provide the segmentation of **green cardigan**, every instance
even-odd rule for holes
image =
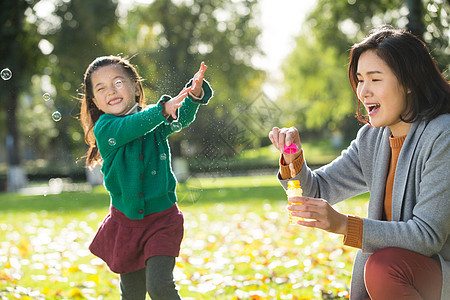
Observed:
[[[110,114],[102,114],[94,126],[94,133],[99,151],[103,161],[101,170],[104,175],[104,184],[111,197],[111,205],[126,215],[129,219],[141,219],[148,214],[165,210],[173,206],[177,199],[175,192],[176,186],[176,180],[171,167],[171,157],[167,137],[174,132],[170,125],[172,119],[167,120],[162,115],[162,102],[169,100],[170,96],[163,96],[156,105],[150,105],[135,114],[120,117]],[[208,82],[203,82],[204,97],[200,100],[194,100],[189,97],[185,98],[179,110],[178,120],[184,128],[194,121],[197,112],[200,104],[207,104],[214,94]]]

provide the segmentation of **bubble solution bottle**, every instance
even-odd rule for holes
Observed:
[[[299,180],[289,180],[288,182],[288,186],[286,192],[288,198],[297,197],[301,197],[303,192],[301,187],[300,184]],[[299,220],[303,220],[303,218],[295,216],[292,215],[292,211],[289,211],[289,223],[292,224],[297,224],[298,219]],[[289,205],[301,205],[301,203],[294,203],[289,201]]]
[[[301,197],[303,192],[301,188],[299,180],[289,180],[286,192],[288,198],[297,197]],[[292,154],[298,152],[298,148],[296,144],[292,143],[288,146],[285,145],[284,149],[284,153],[288,154]],[[298,219],[299,220],[303,220],[303,218],[295,216],[293,216],[291,211],[289,211],[289,223],[292,224],[297,224]],[[295,203],[289,202],[289,205],[301,205],[301,203]],[[292,174],[293,177],[296,174]]]

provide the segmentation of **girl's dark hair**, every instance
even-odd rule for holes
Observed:
[[[403,30],[395,29],[386,26],[372,30],[368,36],[363,41],[352,46],[350,54],[350,59],[348,71],[349,78],[352,88],[357,96],[356,90],[358,82],[356,74],[359,59],[362,53],[369,50],[374,50],[377,55],[390,67],[405,90],[411,92],[407,94],[407,110],[401,118],[402,121],[412,123],[418,119],[425,118],[429,120],[433,119],[442,114],[450,113],[450,87],[449,83],[443,76],[437,67],[425,43],[410,33]],[[361,104],[358,99],[357,106],[356,116],[362,123],[368,123],[367,116],[362,115],[361,110]]]
[[[141,79],[134,66],[126,59],[116,56],[103,56],[95,59],[87,68],[84,75],[84,81],[82,87],[82,91],[80,99],[81,105],[80,120],[84,131],[85,141],[89,147],[86,154],[86,165],[88,168],[92,168],[97,164],[102,164],[102,159],[98,150],[93,130],[95,123],[104,112],[98,109],[93,100],[94,97],[91,76],[95,71],[102,67],[110,65],[120,65],[134,82],[138,83],[139,96],[136,96],[136,101],[140,106],[144,106],[145,102],[145,98]]]

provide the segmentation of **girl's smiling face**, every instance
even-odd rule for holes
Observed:
[[[100,110],[107,114],[112,114],[118,116],[126,114],[136,103],[136,96],[139,96],[138,83],[133,81],[125,71],[122,66],[113,64],[101,67],[92,73],[91,80],[92,86],[92,90],[94,97],[93,101]]]
[[[368,113],[372,125],[376,127],[388,126],[391,130],[394,137],[406,135],[411,125],[410,123],[403,122],[400,118],[407,108],[407,103],[406,99],[407,95],[406,89],[400,84],[397,78],[389,66],[378,56],[374,50],[369,50],[361,54],[358,61],[357,70],[357,76],[358,82],[356,91],[358,98],[364,105]]]

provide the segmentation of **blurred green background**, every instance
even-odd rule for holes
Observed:
[[[241,161],[250,156],[249,168],[253,170],[276,168],[278,161],[272,159],[267,135],[272,126],[297,126],[305,143],[325,146],[325,152],[339,153],[353,137],[360,126],[354,118],[356,100],[348,83],[346,72],[348,51],[352,44],[360,40],[375,26],[386,24],[410,30],[421,37],[428,44],[442,71],[446,73],[450,64],[449,27],[449,2],[444,0],[298,1],[292,8],[289,1],[277,2],[279,12],[298,16],[302,21],[297,28],[282,28],[276,30],[296,33],[294,46],[278,44],[280,51],[289,51],[276,71],[264,69],[264,57],[262,31],[278,24],[260,20],[268,1],[240,0],[153,0],[141,1],[97,0],[28,0],[0,1],[0,68],[11,70],[12,78],[0,82],[0,190],[18,190],[22,183],[7,184],[6,175],[19,181],[21,175],[31,181],[62,177],[82,182],[86,176],[82,157],[86,151],[82,129],[78,120],[80,104],[78,100],[83,74],[88,64],[98,56],[112,54],[129,57],[143,78],[148,103],[155,103],[162,94],[176,94],[197,70],[202,60],[209,66],[206,77],[215,89],[215,97],[207,107],[202,107],[195,123],[169,138],[174,157],[183,158],[191,173],[244,171],[246,163]],[[54,121],[51,116],[54,111],[61,112],[62,120]],[[243,150],[262,149],[254,153],[242,156]],[[268,84],[277,92],[268,95],[265,88]],[[311,158],[321,165],[330,160],[317,158]],[[50,101],[43,100],[44,93],[49,93]]]

